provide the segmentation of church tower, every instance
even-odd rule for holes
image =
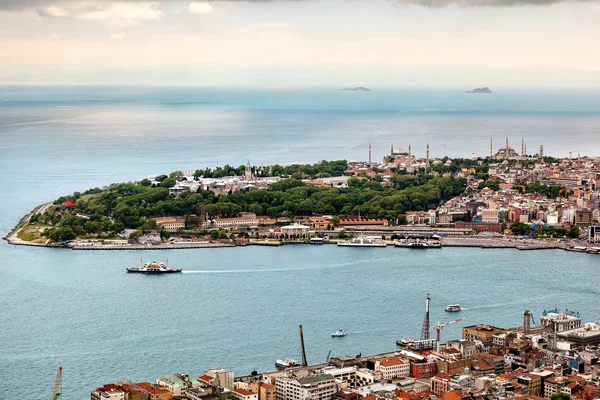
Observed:
[[[249,159],[248,158],[247,163],[245,169],[245,179],[246,181],[250,181],[252,177],[252,174],[251,167]]]

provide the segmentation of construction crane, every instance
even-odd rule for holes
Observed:
[[[460,321],[464,320],[466,317],[462,317],[455,320],[441,324],[438,320],[438,323],[434,326],[429,329],[430,333],[431,332],[435,330],[436,332],[436,343],[439,345],[441,337],[441,332],[442,328]]]
[[[51,399],[52,400],[58,400],[61,394],[60,390],[61,388],[62,367],[62,366],[59,366],[58,369],[55,382],[53,393]]]

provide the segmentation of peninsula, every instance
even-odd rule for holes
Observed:
[[[380,162],[323,161],[313,165],[239,166],[176,172],[146,177],[134,182],[122,183],[71,194],[39,207],[21,220],[19,224],[6,238],[10,243],[44,246],[67,246],[76,249],[90,249],[223,247],[252,244],[280,245],[289,242],[332,243],[369,232],[374,233],[388,244],[405,245],[396,241],[403,238],[426,239],[434,235],[442,235],[442,246],[510,247],[522,249],[555,248],[600,253],[595,244],[600,241],[598,200],[600,182],[587,177],[600,174],[600,159],[582,158],[575,160],[517,154],[507,143],[497,153],[485,158],[453,159],[446,157],[435,159],[417,157],[410,150],[394,149]]]

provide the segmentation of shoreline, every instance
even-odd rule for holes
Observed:
[[[169,244],[147,245],[140,244],[112,245],[97,244],[91,245],[56,245],[47,241],[43,243],[30,242],[18,238],[18,234],[29,221],[33,215],[42,211],[54,203],[50,202],[39,205],[22,217],[15,226],[3,239],[10,245],[39,247],[59,249],[82,250],[91,251],[164,250],[198,249],[207,248],[227,248],[251,246],[263,246],[276,247],[286,245],[315,245],[308,242],[272,240],[265,239],[251,240],[247,243],[241,244],[230,243],[192,242],[182,242]],[[600,254],[600,247],[589,246],[589,243],[581,243],[576,247],[566,242],[548,241],[533,239],[509,239],[489,237],[466,236],[461,237],[457,236],[448,236],[441,239],[442,247],[458,247],[492,249],[516,249],[521,251],[542,250],[560,250],[590,254]],[[393,241],[386,241],[387,247],[393,247]],[[336,245],[336,241],[322,244]]]

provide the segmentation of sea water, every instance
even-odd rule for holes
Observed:
[[[443,329],[442,339],[460,338],[460,326],[477,323],[519,326],[524,308],[532,311],[536,320],[544,309],[559,307],[579,311],[586,321],[598,320],[598,256],[550,250],[525,252],[499,249],[390,249],[339,248],[328,245],[179,250],[165,252],[81,251],[0,245],[0,371],[3,397],[13,398],[21,394],[25,380],[30,398],[49,396],[58,364],[63,366],[63,398],[86,399],[91,389],[119,379],[152,380],[164,373],[184,372],[196,375],[213,366],[231,368],[238,374],[271,369],[276,358],[299,357],[298,324],[304,326],[309,363],[323,362],[327,355],[352,355],[392,351],[398,338],[419,336],[427,292],[432,296],[431,324],[466,315],[466,320]],[[367,160],[369,142],[378,161],[391,147],[410,147],[416,156],[424,156],[425,144],[430,143],[431,157],[487,155],[492,137],[495,151],[507,138],[518,152],[523,137],[530,153],[537,153],[542,143],[546,155],[600,155],[600,91],[498,90],[492,95],[475,95],[452,89],[377,89],[371,92],[340,92],[337,88],[265,89],[132,87],[11,87],[0,90],[0,232],[3,236],[33,207],[74,191],[184,169],[244,164],[248,158],[253,165],[308,163],[341,158]],[[162,260],[168,256],[171,264],[189,273],[165,276],[126,275],[124,267],[138,264],[140,258]],[[443,312],[444,305],[460,302],[465,310],[457,315]],[[330,338],[338,328],[349,332],[345,338]]]

